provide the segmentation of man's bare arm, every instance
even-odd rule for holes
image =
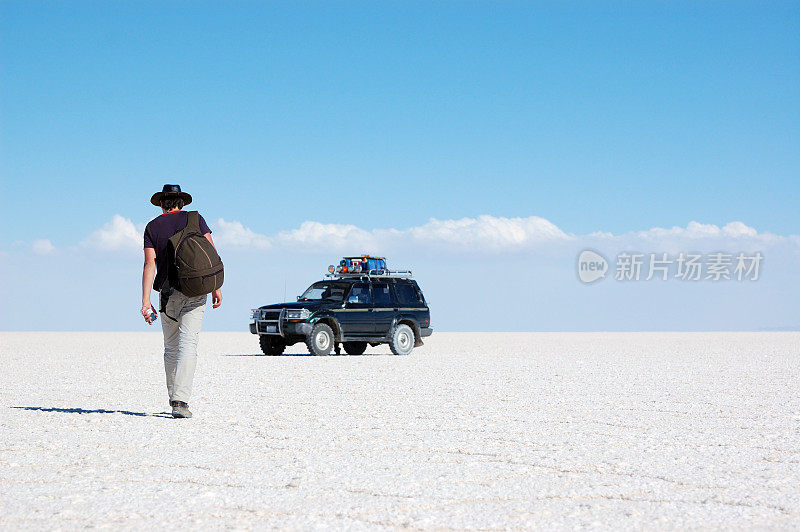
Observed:
[[[152,291],[156,268],[155,261],[156,256],[154,248],[144,248],[144,261],[142,279],[142,315],[146,318],[148,313],[152,306],[150,297]]]

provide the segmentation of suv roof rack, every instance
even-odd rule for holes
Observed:
[[[409,279],[413,277],[413,274],[411,270],[374,269],[364,272],[338,272],[326,274],[326,277],[333,278],[347,279],[368,278],[400,278]]]

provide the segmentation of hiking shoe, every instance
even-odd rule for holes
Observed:
[[[191,411],[189,411],[187,403],[180,401],[173,401],[174,404],[172,410],[172,414],[173,418],[191,418],[192,415]]]

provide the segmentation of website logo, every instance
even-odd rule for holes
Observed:
[[[592,283],[604,278],[609,267],[609,263],[603,256],[596,252],[591,250],[584,250],[579,254],[577,264],[578,272],[578,276],[581,282],[588,284]]]

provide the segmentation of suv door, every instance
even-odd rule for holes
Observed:
[[[343,330],[344,335],[349,336],[372,336],[374,333],[374,324],[371,293],[369,283],[363,282],[355,282],[351,287],[346,299],[345,308],[336,313],[340,324]]]
[[[375,334],[378,336],[386,336],[388,335],[398,309],[390,283],[385,281],[373,281],[372,286],[373,304],[374,308]]]

